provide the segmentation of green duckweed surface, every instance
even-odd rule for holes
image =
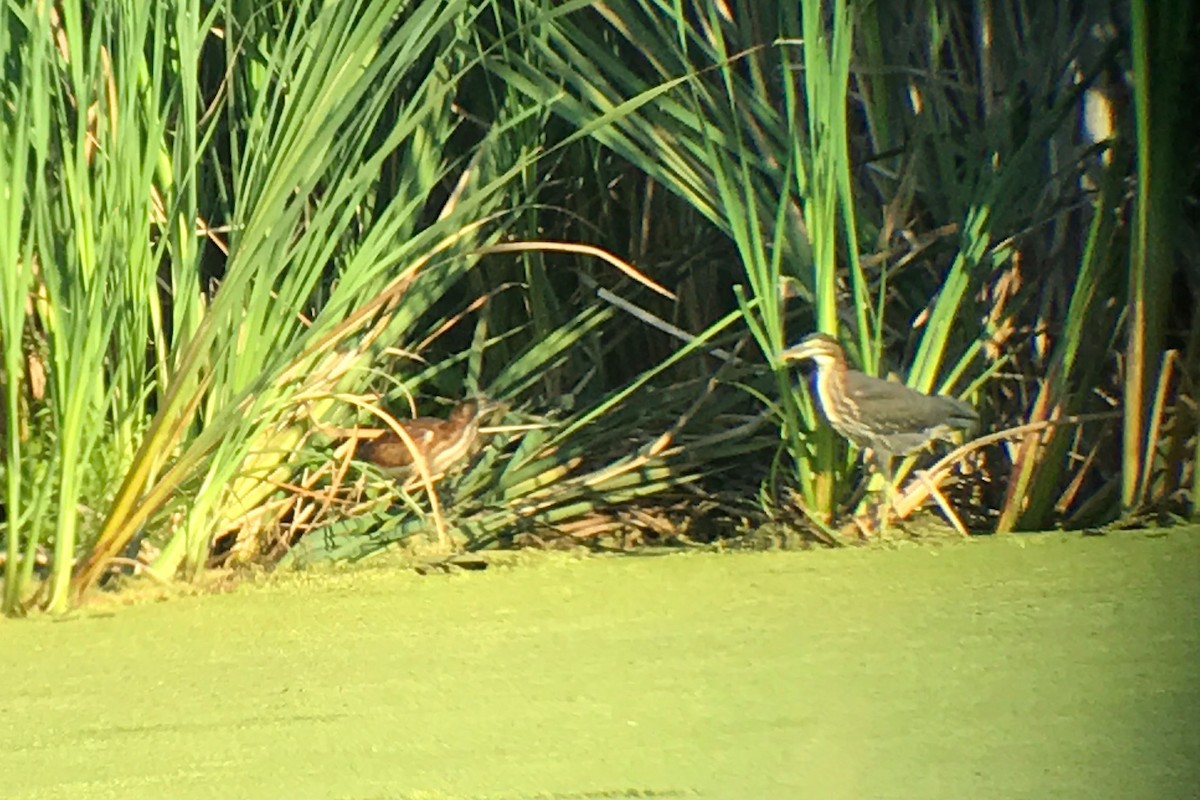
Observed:
[[[1159,532],[1010,537],[941,546],[829,551],[610,557],[523,556],[487,571],[422,577],[397,567],[286,577],[235,591],[84,613],[65,621],[0,621],[1,794],[5,798],[393,798],[497,800],[626,798],[835,799],[1060,798],[1169,800],[1200,797],[1200,529]]]

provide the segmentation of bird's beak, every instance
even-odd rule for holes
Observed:
[[[796,345],[780,352],[778,357],[780,361],[786,363],[790,361],[798,360],[804,358],[807,354],[804,350],[804,345]]]
[[[477,401],[477,418],[481,418],[501,411],[507,411],[509,408],[509,403],[502,401],[496,401],[486,398],[479,398]]]

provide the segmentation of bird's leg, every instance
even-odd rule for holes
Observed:
[[[873,450],[872,454],[877,467],[885,482],[883,502],[880,504],[879,521],[880,538],[886,537],[890,518],[895,502],[895,488],[893,483],[892,460],[891,454],[878,450]]]
[[[869,491],[873,476],[868,465],[866,453],[862,457],[863,464],[862,473],[859,479],[856,483],[856,489],[854,493],[845,503],[845,509],[852,512],[858,509]]]

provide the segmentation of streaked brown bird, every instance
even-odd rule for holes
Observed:
[[[501,403],[481,399],[462,402],[453,409],[447,418],[419,417],[398,423],[412,440],[417,452],[425,461],[431,476],[435,479],[443,475],[471,455],[478,440],[480,427],[484,420],[505,406]],[[359,446],[357,455],[359,459],[373,463],[386,473],[394,477],[407,477],[410,484],[420,481],[420,474],[414,463],[413,450],[395,431],[389,429],[382,435]]]
[[[968,431],[978,424],[979,416],[969,404],[957,399],[940,395],[928,395],[897,383],[870,376],[849,368],[842,348],[833,337],[816,332],[779,355],[784,362],[810,360],[816,364],[815,393],[822,414],[835,431],[861,448],[872,451],[873,459],[891,485],[891,460],[898,455],[908,455],[923,449],[936,440],[951,441],[955,431]]]

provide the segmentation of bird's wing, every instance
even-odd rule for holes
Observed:
[[[412,462],[411,450],[392,432],[364,443],[358,450],[358,456],[361,460],[371,462],[384,469],[396,469],[408,467]]]
[[[969,428],[978,418],[973,409],[962,401],[942,396],[929,396],[894,382],[857,373],[847,377],[847,394],[859,408],[861,414],[867,414],[869,426],[884,436],[930,430],[940,427]]]
[[[419,417],[400,423],[418,447],[425,447],[439,435],[446,424],[444,420],[433,418]],[[398,436],[392,430],[391,437],[399,440]]]
[[[407,443],[397,435],[395,431],[390,428],[377,438],[366,442],[359,448],[359,454],[363,459],[388,468],[397,468],[406,467],[412,464],[412,454]],[[402,426],[412,439],[418,450],[425,451],[438,435],[445,422],[439,419],[421,417],[401,422]]]

